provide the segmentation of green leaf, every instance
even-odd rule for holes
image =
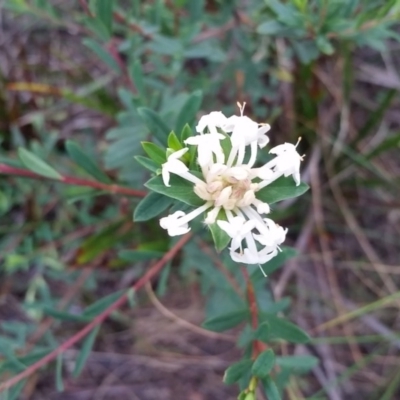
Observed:
[[[85,339],[82,346],[81,350],[77,358],[75,366],[73,373],[74,378],[78,377],[82,370],[85,364],[87,359],[89,356],[95,341],[97,335],[100,329],[100,324],[93,329]]]
[[[400,148],[400,133],[398,133],[385,139],[377,146],[366,155],[366,159],[371,159],[379,155],[383,152],[394,149],[395,150],[399,150]]]
[[[214,223],[209,225],[209,226],[215,246],[217,252],[221,252],[229,243],[231,239],[229,235],[223,230],[219,227],[217,223],[216,222]],[[226,212],[222,209],[221,209],[217,217],[217,220],[220,220],[227,221]]]
[[[268,322],[263,322],[265,323],[260,324],[257,329],[254,333],[254,338],[261,341],[265,343],[268,343],[270,340],[271,336],[270,332],[271,332],[270,326]]]
[[[271,337],[282,339],[292,343],[307,343],[310,339],[309,335],[297,326],[290,322],[284,319],[277,317],[274,315],[265,313],[261,313],[262,320],[264,320],[269,323],[270,327],[270,331]]]
[[[164,254],[163,252],[154,250],[123,250],[118,253],[119,258],[130,262],[145,261],[161,258]]]
[[[262,379],[262,381],[264,388],[264,392],[268,400],[280,400],[282,399],[278,389],[275,383],[270,376],[266,377],[267,378]]]
[[[123,294],[127,291],[123,290],[119,290],[98,300],[86,308],[83,313],[82,316],[86,317],[89,319],[91,319],[98,315],[118,299],[123,296]]]
[[[175,126],[177,132],[180,132],[186,124],[191,124],[194,120],[199,109],[201,105],[203,95],[201,90],[197,90],[191,94],[181,109],[177,117]]]
[[[142,100],[146,99],[146,93],[144,84],[144,80],[142,68],[140,62],[136,60],[132,63],[130,65],[129,71],[131,79],[138,92],[139,95]]]
[[[261,23],[257,28],[257,33],[263,35],[277,35],[288,32],[288,28],[283,25],[277,21],[275,20],[271,20]]]
[[[161,143],[165,144],[168,136],[171,130],[168,126],[158,114],[149,108],[142,107],[137,110],[138,113],[145,123],[151,134],[153,134]]]
[[[114,1],[112,0],[95,0],[94,3],[94,7],[93,7],[96,17],[97,18],[101,21],[106,28],[109,35],[109,37],[111,37],[112,29],[113,9],[113,5]]]
[[[272,349],[268,349],[268,350],[262,352],[257,358],[254,363],[252,367],[252,375],[261,378],[265,378],[267,377],[274,366],[275,362],[275,355],[273,350]]]
[[[58,172],[45,162],[33,153],[23,148],[18,148],[18,155],[23,165],[30,170],[35,173],[42,176],[49,178],[58,180],[62,180],[63,178]]]
[[[66,312],[53,309],[47,306],[46,305],[43,309],[43,313],[54,318],[62,321],[83,322],[89,322],[91,318],[85,317],[87,316],[81,315],[71,314]]]
[[[136,207],[134,213],[133,218],[135,222],[139,222],[146,221],[155,217],[160,214],[165,210],[172,205],[173,199],[170,198],[155,192],[151,192],[142,199]]]
[[[96,180],[107,184],[111,183],[111,180],[82,150],[78,144],[72,141],[68,140],[66,143],[66,149],[68,154],[73,161],[90,175],[96,179]]]
[[[148,158],[143,156],[136,156],[134,157],[137,162],[152,172],[157,172],[160,168],[160,164],[157,163],[151,159]]]
[[[246,375],[249,370],[251,369],[253,362],[251,359],[247,359],[239,361],[233,364],[225,371],[223,379],[223,382],[228,385],[233,384],[239,381],[242,377]]]
[[[121,70],[118,64],[115,60],[99,43],[94,40],[89,38],[84,38],[86,39],[83,39],[82,43],[96,54],[100,60],[104,62],[106,65],[119,74],[121,73]]]
[[[166,162],[167,158],[166,157],[166,152],[162,148],[151,142],[141,142],[142,146],[147,155],[154,161],[160,165]]]
[[[300,356],[281,356],[276,358],[276,364],[282,368],[286,368],[291,369],[295,371],[302,372],[307,372],[317,366],[319,362],[318,358],[308,355],[304,355]]]
[[[321,52],[327,55],[332,55],[334,52],[334,48],[330,41],[324,36],[318,36],[316,42],[317,46]]]
[[[243,309],[228,313],[215,317],[208,319],[203,323],[203,327],[206,329],[218,332],[224,331],[238,325],[249,317],[249,310],[247,309]]]
[[[78,250],[77,259],[78,264],[85,264],[91,261],[97,257],[101,254],[105,252],[116,244],[120,242],[122,236],[118,232],[124,221],[118,221],[111,224],[99,232],[90,237],[83,242]]]
[[[196,207],[203,205],[205,201],[199,198],[194,192],[193,188],[194,184],[186,180],[175,175],[171,174],[170,181],[170,187],[165,186],[161,176],[154,177],[148,181],[145,185],[148,189],[164,195],[181,201],[189,205]]]
[[[177,151],[183,148],[183,147],[177,136],[174,131],[171,131],[168,137],[168,148],[170,148],[176,151]]]
[[[305,193],[310,187],[306,184],[301,182],[299,186],[296,185],[292,177],[281,177],[276,180],[256,193],[256,197],[260,200],[269,204],[272,204],[285,199],[297,197]]]
[[[55,372],[56,383],[55,385],[58,392],[62,392],[64,391],[64,387],[62,375],[63,355],[63,353],[62,353],[58,355],[56,361],[56,374]]]
[[[187,139],[192,136],[193,136],[193,134],[192,130],[188,124],[185,124],[181,132],[181,141],[182,143]]]

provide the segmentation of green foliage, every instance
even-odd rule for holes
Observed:
[[[204,328],[214,331],[219,332],[229,329],[238,325],[249,317],[249,309],[242,309],[233,312],[225,313],[222,315],[205,320],[203,324]]]
[[[21,161],[24,166],[33,172],[39,175],[52,179],[61,180],[62,176],[53,168],[45,162],[32,152],[27,150],[28,149],[20,148],[18,150],[18,154]]]
[[[257,198],[266,203],[271,204],[290,198],[296,197],[302,195],[309,189],[308,185],[303,182],[302,181],[298,187],[291,177],[281,177],[262,189],[257,192]]]
[[[99,181],[107,184],[112,183],[110,179],[92,159],[86,154],[82,150],[78,144],[72,141],[66,141],[66,149],[69,155],[73,161],[90,175]]]
[[[0,263],[3,274],[5,303],[11,310],[12,320],[0,323],[1,380],[16,375],[55,349],[58,344],[103,312],[126,292],[132,305],[143,305],[124,284],[136,281],[175,244],[153,219],[165,212],[188,211],[205,203],[193,193],[193,184],[171,174],[169,188],[164,185],[160,170],[171,150],[181,150],[201,115],[217,109],[232,115],[236,101],[246,102],[246,116],[272,125],[271,142],[295,141],[300,134],[306,158],[301,168],[308,183],[316,170],[321,182],[314,187],[313,204],[321,201],[326,225],[308,240],[313,253],[321,238],[333,243],[335,230],[347,233],[332,209],[349,216],[346,206],[336,206],[332,184],[341,187],[345,203],[357,199],[353,225],[361,219],[364,225],[370,212],[374,222],[396,224],[398,183],[396,165],[388,156],[399,151],[400,137],[394,116],[385,121],[386,112],[398,102],[398,88],[394,74],[384,79],[379,89],[370,81],[361,96],[357,89],[370,74],[358,57],[372,58],[377,69],[381,64],[381,51],[386,65],[391,65],[392,44],[400,39],[395,24],[400,14],[398,1],[321,0],[268,0],[261,2],[185,1],[90,0],[83,2],[52,2],[48,0],[5,0],[3,35],[12,25],[15,41],[5,37],[0,46],[12,68],[0,72],[0,165],[23,168],[43,177],[36,181],[0,174]],[[258,326],[254,327],[246,283],[239,265],[230,260],[226,249],[231,239],[215,222],[206,229],[196,220],[191,227],[193,238],[163,269],[154,282],[158,296],[173,296],[177,285],[182,292],[196,288],[205,298],[205,328],[219,333],[232,328],[244,357],[227,369],[223,382],[240,385],[240,400],[255,400],[257,391],[251,385],[258,381],[268,400],[282,399],[290,382],[308,397],[316,382],[309,385],[304,376],[318,364],[317,357],[306,355],[280,355],[279,342],[306,344],[310,338],[301,328],[288,321],[283,315],[293,316],[289,306],[299,308],[294,287],[287,285],[285,297],[274,301],[271,275],[298,253],[283,245],[278,255],[261,267],[268,276],[266,280],[257,266],[248,268],[256,299]],[[310,203],[308,196],[272,208],[273,218],[289,228],[290,242],[296,241]],[[305,182],[297,186],[291,177],[282,177],[258,192],[257,198],[270,204],[303,195],[309,188]],[[68,177],[79,178],[81,173],[102,184],[136,190],[146,187],[149,193],[139,201],[87,187],[63,185]],[[96,326],[83,341],[73,365],[72,376],[81,374],[101,329]],[[380,269],[368,271],[369,289],[357,284],[357,301],[368,303],[372,292],[380,292]],[[55,388],[61,392],[68,376],[67,355],[58,355],[53,371]],[[383,400],[395,396],[400,377],[395,373],[376,390]],[[315,287],[303,294],[312,305],[333,311]],[[379,234],[366,230],[362,248],[372,238],[382,243],[396,240],[379,225]],[[192,145],[182,159],[194,175],[201,176]],[[43,337],[30,341],[46,317],[54,322]],[[114,322],[131,325],[132,319],[122,309],[106,332],[116,329]],[[6,400],[21,398],[25,380],[9,389]],[[377,194],[383,198],[384,219],[372,211]],[[364,367],[357,364],[336,381],[328,381],[328,389]],[[265,343],[269,350],[253,354],[255,340]],[[226,156],[231,152],[231,141],[220,142]],[[323,126],[337,106],[341,115]],[[340,344],[361,341],[359,337],[343,337]],[[76,295],[65,304],[63,300],[73,286]],[[268,160],[267,150],[261,148],[258,162]],[[383,339],[396,346],[396,338],[391,334]],[[88,266],[92,271],[89,277],[79,278]],[[392,323],[390,308],[382,320]],[[377,70],[371,75],[385,77],[385,71]],[[335,273],[341,274],[342,263],[335,264]],[[368,213],[363,213],[359,204],[368,204]],[[357,240],[364,233],[361,227],[354,236]],[[26,355],[23,351],[32,342],[34,346]],[[49,37],[57,46],[44,45]],[[50,186],[45,177],[59,182]],[[227,218],[223,210],[217,219]],[[312,350],[320,351],[316,340]],[[384,281],[396,282],[395,275]],[[319,151],[323,159],[314,161]],[[33,47],[25,50],[24,41]],[[20,301],[14,312],[13,302]],[[300,281],[298,291],[305,290]],[[306,316],[311,319],[314,308]]]
[[[274,366],[275,362],[275,354],[273,350],[272,349],[268,349],[260,354],[255,361],[251,369],[252,375],[257,377],[260,378],[266,378],[269,374]]]
[[[173,202],[171,198],[164,196],[154,192],[150,192],[145,198],[144,197],[136,207],[134,213],[133,219],[137,222],[146,221],[153,218],[157,216],[171,206]]]

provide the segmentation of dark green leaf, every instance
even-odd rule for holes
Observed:
[[[287,27],[286,27],[277,21],[275,20],[269,20],[271,21],[266,21],[260,24],[257,28],[257,33],[264,35],[278,35],[280,34],[288,31]]]
[[[113,6],[114,0],[95,0],[94,5],[94,9],[96,18],[100,19],[100,20],[106,28],[109,35],[110,37],[112,32]]]
[[[309,189],[308,185],[302,182],[297,187],[292,177],[281,177],[276,180],[256,193],[256,197],[260,200],[269,204],[272,204],[285,199],[292,198],[299,196],[303,194]]]
[[[261,378],[265,378],[267,377],[274,366],[275,362],[275,355],[273,350],[272,349],[268,349],[268,350],[262,352],[257,358],[254,363],[252,367],[252,375]]]
[[[193,188],[194,184],[186,180],[175,175],[171,174],[170,181],[170,187],[165,186],[161,176],[154,177],[147,182],[145,186],[151,190],[164,195],[181,201],[189,205],[197,207],[202,205],[206,202],[201,199],[194,193]]]
[[[83,322],[89,322],[91,319],[83,315],[70,314],[70,313],[65,312],[53,309],[49,307],[45,306],[43,309],[43,313],[56,319],[58,319],[62,321]]]
[[[161,143],[165,144],[167,140],[168,135],[171,130],[168,126],[157,113],[148,108],[142,107],[137,110],[138,113],[145,123],[151,134],[153,134]]]
[[[400,133],[398,133],[385,139],[382,142],[366,155],[366,159],[371,159],[381,154],[382,153],[393,149],[398,151],[400,148]]]
[[[135,209],[133,218],[135,222],[139,222],[146,221],[155,217],[160,214],[169,207],[173,203],[173,199],[170,198],[155,192],[151,192],[138,203]]]
[[[141,99],[144,100],[146,97],[146,93],[144,84],[144,80],[143,73],[141,65],[139,61],[134,61],[134,62],[130,64],[129,72],[130,74],[131,79],[138,92]]]
[[[268,322],[263,322],[265,323],[260,324],[254,334],[254,338],[261,341],[265,343],[268,343],[270,340],[271,335],[270,334],[271,330]]]
[[[62,353],[58,355],[56,361],[56,371],[55,375],[56,383],[55,385],[58,392],[62,392],[64,391],[64,387],[62,374],[63,358],[63,353]]]
[[[180,132],[186,124],[191,124],[194,120],[199,109],[202,101],[202,92],[199,90],[197,90],[191,94],[181,109],[177,117],[176,124],[175,124],[177,132]]]
[[[23,165],[30,170],[35,173],[42,176],[49,178],[58,180],[62,180],[63,177],[54,169],[49,165],[33,153],[23,148],[18,148],[18,155]]]
[[[249,317],[249,311],[246,307],[246,309],[239,310],[221,315],[221,316],[214,317],[204,321],[203,326],[206,329],[218,332],[224,331],[238,325]]]
[[[316,42],[317,46],[321,52],[327,55],[332,55],[334,52],[334,48],[330,41],[324,36],[318,36]]]
[[[276,358],[276,364],[282,368],[286,368],[294,370],[300,372],[307,372],[315,367],[319,362],[318,358],[308,355],[302,355],[300,356],[281,356]]]
[[[118,221],[111,224],[99,232],[93,235],[84,241],[81,245],[78,251],[77,260],[78,264],[85,264],[89,262],[112,247],[121,240],[121,236],[118,232],[124,221]]]
[[[73,373],[73,377],[78,377],[82,370],[85,364],[87,359],[89,356],[95,341],[97,335],[100,329],[100,325],[98,325],[91,331],[85,339],[83,343],[82,347],[76,361],[75,367]]]
[[[118,253],[119,257],[124,260],[131,262],[144,261],[151,260],[159,258],[161,258],[164,254],[163,252],[154,250],[123,250]]]
[[[160,170],[160,165],[151,159],[148,158],[143,156],[134,156],[135,160],[143,166],[152,172],[158,172],[159,168]]]
[[[223,379],[224,383],[229,384],[227,385],[232,384],[238,382],[242,377],[246,375],[249,370],[251,369],[253,362],[251,359],[245,359],[233,364],[225,371]]]
[[[290,322],[284,319],[277,317],[274,315],[265,313],[261,313],[262,320],[268,322],[270,327],[270,331],[271,337],[282,339],[294,343],[307,343],[310,339],[309,335],[297,326]]]
[[[264,388],[264,392],[268,400],[280,400],[282,399],[278,389],[275,383],[270,376],[266,377],[267,378],[262,379],[262,381]]]
[[[167,159],[166,156],[166,151],[161,148],[153,143],[151,142],[141,142],[142,146],[147,155],[155,162],[159,164],[159,165],[165,163]]]
[[[219,227],[217,223],[214,223],[209,225],[210,230],[211,232],[215,247],[217,251],[217,252],[221,252],[229,243],[231,239],[229,235]],[[217,220],[220,220],[227,221],[226,215],[224,210],[222,209],[221,209],[218,215]]]
[[[86,308],[83,313],[82,316],[92,319],[103,311],[118,299],[123,296],[125,290],[121,290],[116,292],[102,298],[98,300]]]
[[[68,140],[66,143],[66,149],[68,154],[73,161],[90,175],[96,179],[96,180],[107,184],[111,183],[110,179],[89,157],[85,154],[77,143]]]
[[[109,67],[113,70],[118,73],[121,73],[121,70],[118,64],[115,60],[99,43],[94,40],[89,38],[84,38],[86,39],[83,39],[82,43],[95,53],[99,58],[102,61]]]

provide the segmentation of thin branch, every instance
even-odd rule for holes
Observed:
[[[190,233],[184,236],[156,263],[127,291],[100,314],[94,318],[91,322],[78,332],[54,350],[38,361],[31,365],[25,370],[12,378],[0,384],[0,392],[7,390],[21,381],[34,373],[42,367],[54,360],[58,356],[78,342],[91,332],[96,327],[106,320],[112,312],[119,308],[127,302],[131,291],[136,292],[155,276],[177,253],[188,241],[191,237]]]
[[[129,196],[138,197],[144,197],[147,193],[144,191],[139,190],[112,184],[106,184],[99,182],[91,180],[72,177],[63,175],[61,179],[53,179],[57,182],[61,182],[65,184],[72,185],[88,187],[95,189],[102,190],[109,192],[113,194],[121,194]],[[5,164],[0,164],[0,175],[9,175],[34,179],[49,179],[54,180],[51,178],[45,177],[25,169],[15,168]]]
[[[231,342],[235,342],[236,340],[234,336],[207,330],[196,325],[178,316],[163,305],[157,297],[153,290],[150,282],[147,282],[145,286],[146,291],[152,304],[156,307],[159,312],[169,319],[175,322],[179,325],[191,331],[204,336],[214,339],[218,339],[227,341]]]
[[[253,330],[257,330],[258,326],[258,308],[257,301],[253,285],[249,276],[247,269],[243,266],[242,271],[245,278],[247,285],[247,293],[250,311],[251,317],[251,322]],[[266,349],[267,346],[262,342],[258,340],[253,340],[253,347],[252,356],[255,360],[259,354]]]

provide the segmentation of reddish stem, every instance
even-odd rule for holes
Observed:
[[[128,299],[128,291],[96,317],[91,322],[78,332],[54,350],[19,374],[1,384],[0,385],[0,392],[4,391],[26,378],[48,363],[52,361],[58,356],[82,339],[88,334],[97,326],[101,324],[111,313],[126,303]],[[166,263],[170,261],[176,254],[187,242],[191,238],[191,234],[189,233],[184,236],[156,263],[131,287],[131,290],[136,291],[143,287],[146,283],[158,273]]]
[[[106,184],[92,180],[77,178],[69,176],[62,176],[61,180],[55,179],[54,180],[70,185],[89,187],[96,189],[107,191],[114,194],[123,194],[129,196],[140,197],[144,197],[147,193],[144,191],[133,189],[112,184]],[[51,178],[45,177],[25,169],[15,168],[5,164],[0,164],[0,174],[13,175],[13,176],[24,177],[34,179],[53,179]]]
[[[258,328],[258,308],[257,301],[253,285],[250,279],[247,269],[243,267],[242,272],[245,278],[247,285],[247,294],[249,305],[250,310],[251,320],[252,327],[254,331]],[[264,343],[258,340],[253,340],[253,347],[252,354],[254,360],[261,352],[265,350],[266,346]]]

